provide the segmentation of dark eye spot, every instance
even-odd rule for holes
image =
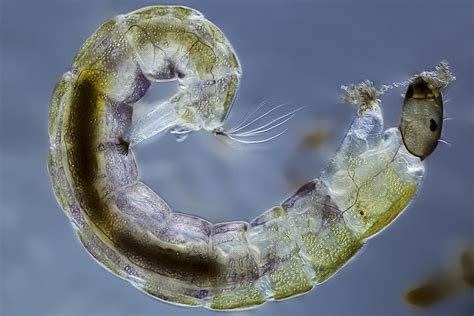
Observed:
[[[435,131],[437,130],[438,126],[438,125],[434,119],[431,119],[430,122],[430,130],[434,132]]]

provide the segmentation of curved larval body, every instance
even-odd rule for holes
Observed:
[[[392,222],[407,206],[421,182],[424,171],[423,162],[405,149],[399,129],[393,128],[384,131],[381,111],[376,98],[362,105],[340,147],[318,178],[306,184],[291,197],[249,222],[211,223],[201,218],[173,212],[167,203],[141,181],[133,153],[133,145],[170,127],[178,126],[193,130],[202,128],[210,131],[222,125],[232,104],[241,73],[239,63],[234,51],[221,31],[196,11],[185,7],[149,7],[107,21],[88,40],[75,58],[73,66],[58,82],[51,102],[49,132],[51,143],[49,170],[57,199],[71,221],[84,247],[104,267],[154,297],[175,304],[220,309],[239,309],[257,306],[269,300],[284,299],[307,292],[333,275],[361,249],[366,241]],[[182,89],[174,96],[148,113],[137,116],[139,101],[146,93],[152,81],[179,80]]]

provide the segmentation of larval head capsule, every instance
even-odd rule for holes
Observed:
[[[404,144],[408,151],[422,160],[428,156],[435,150],[441,135],[443,119],[443,103],[442,94],[439,88],[431,87],[423,77],[419,76],[410,84],[405,95],[401,118],[400,129]]]

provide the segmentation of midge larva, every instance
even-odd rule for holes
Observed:
[[[280,126],[295,113],[289,113],[250,131],[247,120],[227,131],[223,127],[239,84],[241,68],[234,50],[222,32],[198,12],[187,7],[155,6],[141,9],[106,21],[86,42],[75,58],[72,68],[58,80],[50,106],[49,133],[51,144],[48,167],[57,200],[70,219],[84,247],[101,265],[151,296],[177,305],[200,306],[218,310],[252,308],[270,300],[280,300],[307,292],[333,275],[361,249],[366,241],[392,222],[405,208],[420,185],[424,171],[422,160],[434,150],[441,131],[442,113],[441,91],[453,79],[445,62],[434,71],[421,73],[411,80],[403,109],[401,127],[384,130],[378,97],[390,86],[378,90],[368,81],[345,88],[345,100],[358,105],[358,112],[341,146],[318,178],[306,184],[283,203],[265,212],[250,222],[233,222],[214,224],[198,217],[172,212],[167,203],[141,181],[133,153],[133,145],[171,127],[179,135],[200,129],[248,143],[268,140],[255,138]],[[147,111],[137,109],[151,82],[178,80],[181,88],[177,95]],[[438,128],[432,128],[431,118]]]

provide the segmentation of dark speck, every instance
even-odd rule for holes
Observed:
[[[121,136],[118,141],[118,144],[115,144],[118,146],[120,153],[127,155],[129,151],[129,143],[122,138]]]
[[[438,125],[434,119],[431,119],[430,122],[430,130],[434,132],[435,131],[437,130],[438,126]]]

